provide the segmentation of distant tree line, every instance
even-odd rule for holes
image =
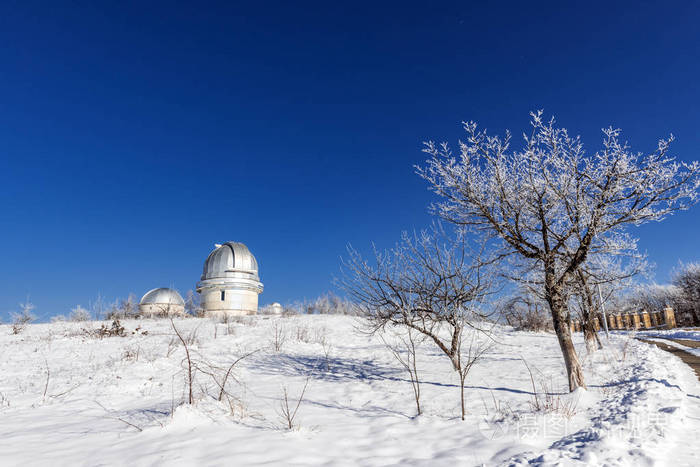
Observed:
[[[679,326],[700,326],[700,263],[690,263],[681,265],[673,274],[670,284],[650,284],[637,286],[630,294],[627,301],[627,306],[636,310],[659,311],[670,305],[675,311],[676,321]]]

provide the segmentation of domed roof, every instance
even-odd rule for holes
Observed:
[[[244,244],[239,242],[227,242],[222,245],[216,245],[216,249],[211,252],[205,262],[201,279],[202,280],[231,277],[236,273],[245,273],[258,279],[258,264],[255,258]]]
[[[147,292],[142,298],[139,304],[141,305],[152,304],[157,304],[184,305],[184,301],[180,294],[176,290],[168,288],[156,288]]]

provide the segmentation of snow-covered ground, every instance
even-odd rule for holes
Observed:
[[[567,395],[562,358],[554,335],[518,332],[496,327],[492,351],[468,374],[466,395],[468,413],[466,421],[460,421],[458,380],[447,359],[427,343],[419,351],[424,414],[416,418],[411,386],[406,375],[378,338],[356,333],[354,318],[337,316],[255,317],[226,325],[203,319],[182,319],[175,322],[184,337],[192,336],[190,350],[196,365],[193,406],[181,404],[186,397],[183,346],[176,341],[168,320],[123,321],[129,337],[98,338],[84,334],[82,328],[97,328],[101,323],[60,323],[31,325],[20,335],[11,335],[9,325],[0,326],[0,421],[0,465],[374,465],[518,465],[530,463],[548,465],[691,465],[698,460],[697,442],[688,442],[700,430],[700,386],[691,370],[670,354],[623,336],[613,336],[607,349],[586,357],[580,336],[576,337],[589,388]],[[279,413],[285,387],[294,406],[307,381],[308,386],[298,409],[293,430],[286,429]],[[228,387],[233,398],[219,402],[216,382],[234,360],[250,351],[258,351],[235,365]],[[531,378],[524,361],[532,370],[540,404],[555,406],[553,411],[535,411]],[[284,338],[279,350],[274,349],[275,330]],[[550,388],[550,397],[541,393],[543,386]]]
[[[649,340],[658,341],[697,356],[700,356],[700,350],[695,343],[700,343],[700,329],[694,328],[687,328],[685,329],[656,330],[650,331],[638,331],[636,332],[626,331],[626,335],[634,335]],[[683,345],[687,343],[683,341],[695,341],[691,343],[696,345]],[[677,339],[682,342],[677,342],[671,339]]]

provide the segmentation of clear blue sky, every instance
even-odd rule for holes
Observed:
[[[583,137],[589,151],[599,147],[601,126],[618,125],[635,149],[651,150],[659,137],[675,133],[674,153],[685,161],[700,158],[700,4],[696,2],[579,2],[472,2],[327,2],[165,3],[137,2],[26,2],[4,2],[0,9],[0,315],[3,319],[29,294],[41,317],[62,313],[101,294],[108,300],[170,284],[184,293],[198,281],[203,261],[215,242],[244,241],[258,258],[265,287],[262,303],[309,298],[330,289],[346,244],[390,246],[403,230],[426,226],[431,197],[424,182],[414,175],[412,165],[424,161],[420,142],[431,139],[455,141],[461,134],[460,121],[473,119],[497,133],[509,127],[518,135],[527,125],[529,110],[540,108]],[[699,260],[700,207],[659,224],[635,230],[657,267],[657,279],[663,282],[679,260]]]

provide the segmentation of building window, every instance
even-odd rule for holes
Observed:
[[[221,301],[224,301],[225,299],[225,291],[222,290],[221,293]]]

